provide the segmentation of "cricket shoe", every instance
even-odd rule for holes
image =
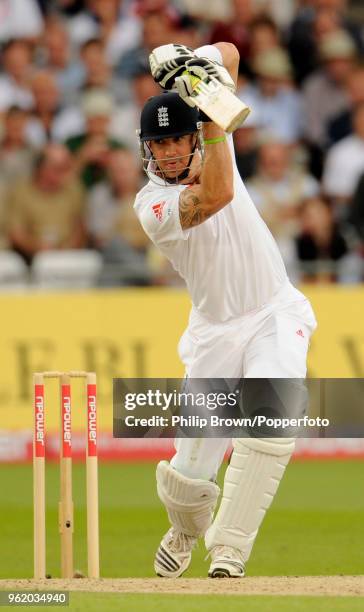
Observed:
[[[172,526],[162,539],[156,554],[154,564],[154,568],[157,575],[163,577],[176,578],[182,575],[186,570],[190,563],[192,555],[192,551],[196,544],[198,538],[187,535],[179,531]]]
[[[212,561],[209,569],[208,576],[212,578],[234,578],[243,577],[245,574],[245,568],[242,553],[237,549],[229,546],[219,545],[211,549],[210,554]]]

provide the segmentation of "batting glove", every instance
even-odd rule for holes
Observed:
[[[193,50],[185,45],[177,44],[168,44],[155,48],[149,57],[150,66],[152,75],[155,81],[164,89],[170,90],[174,85],[176,77],[182,74],[185,69],[186,62],[192,58],[196,57]]]
[[[195,57],[186,61],[186,69],[193,75],[208,83],[209,77],[216,78],[221,84],[225,86],[235,94],[236,87],[234,82],[227,69],[220,64],[207,58]]]
[[[182,99],[185,103],[192,107],[196,106],[194,99],[190,95],[193,91],[193,79],[190,78],[194,76],[186,71],[186,73],[179,77],[176,77],[175,84],[175,88]],[[199,108],[199,120],[203,122],[208,122],[213,121]]]
[[[233,80],[225,67],[206,58],[200,58],[196,57],[187,61],[185,69],[181,75],[175,77],[175,82],[174,86],[185,103],[192,107],[196,105],[192,95],[196,84],[196,78],[200,81],[207,83],[211,77],[215,78],[222,84],[234,93],[236,88]]]
[[[195,107],[196,103],[191,95],[194,89],[193,84],[192,74],[188,72],[188,73],[182,75],[175,78],[175,82],[174,87],[177,91],[182,100],[191,107]],[[186,70],[183,71],[186,72]]]

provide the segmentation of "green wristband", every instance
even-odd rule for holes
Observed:
[[[223,137],[219,137],[210,139],[206,139],[204,140],[204,144],[216,144],[221,142],[225,142],[226,141],[226,137],[224,135]]]

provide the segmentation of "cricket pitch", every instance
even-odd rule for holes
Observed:
[[[252,595],[281,595],[304,596],[364,596],[364,575],[350,576],[336,576],[287,576],[265,577],[248,577],[241,579],[218,579],[196,578],[185,579],[137,578],[106,578],[95,580],[85,578],[72,580],[56,579],[37,581],[29,579],[25,580],[0,580],[0,590],[21,590],[26,589],[83,591],[89,592],[181,594]]]

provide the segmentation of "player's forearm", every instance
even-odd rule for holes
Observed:
[[[231,156],[227,141],[209,143],[209,141],[225,137],[224,131],[213,122],[206,122],[204,126],[205,151],[205,158],[200,179],[201,183],[201,190],[205,203],[213,209],[214,214],[233,199],[233,168]],[[221,61],[230,74],[236,84],[237,80],[239,61],[240,57],[237,48],[231,43],[220,42],[214,45],[202,47],[197,50],[198,55],[212,57],[216,60],[216,48],[221,56]]]
[[[227,69],[234,81],[236,87],[237,84],[238,72],[240,57],[239,52],[235,45],[231,43],[220,42],[213,45],[221,52],[223,66]]]
[[[211,122],[204,125],[205,151],[205,156],[200,177],[200,182],[192,185],[181,192],[179,200],[179,208],[181,227],[187,229],[199,225],[224,208],[233,198],[233,170],[230,152],[223,130]],[[205,143],[216,139],[222,139],[222,141]]]
[[[213,207],[215,212],[231,201],[233,197],[233,169],[230,151],[227,142],[225,134],[215,123],[209,122],[204,125],[205,157],[202,169],[200,181],[202,194],[205,201]]]
[[[235,87],[237,84],[238,70],[240,58],[239,52],[234,44],[225,42],[220,42],[213,45],[206,45],[195,50],[195,52],[198,57],[205,57],[221,64],[227,69],[235,84]]]

